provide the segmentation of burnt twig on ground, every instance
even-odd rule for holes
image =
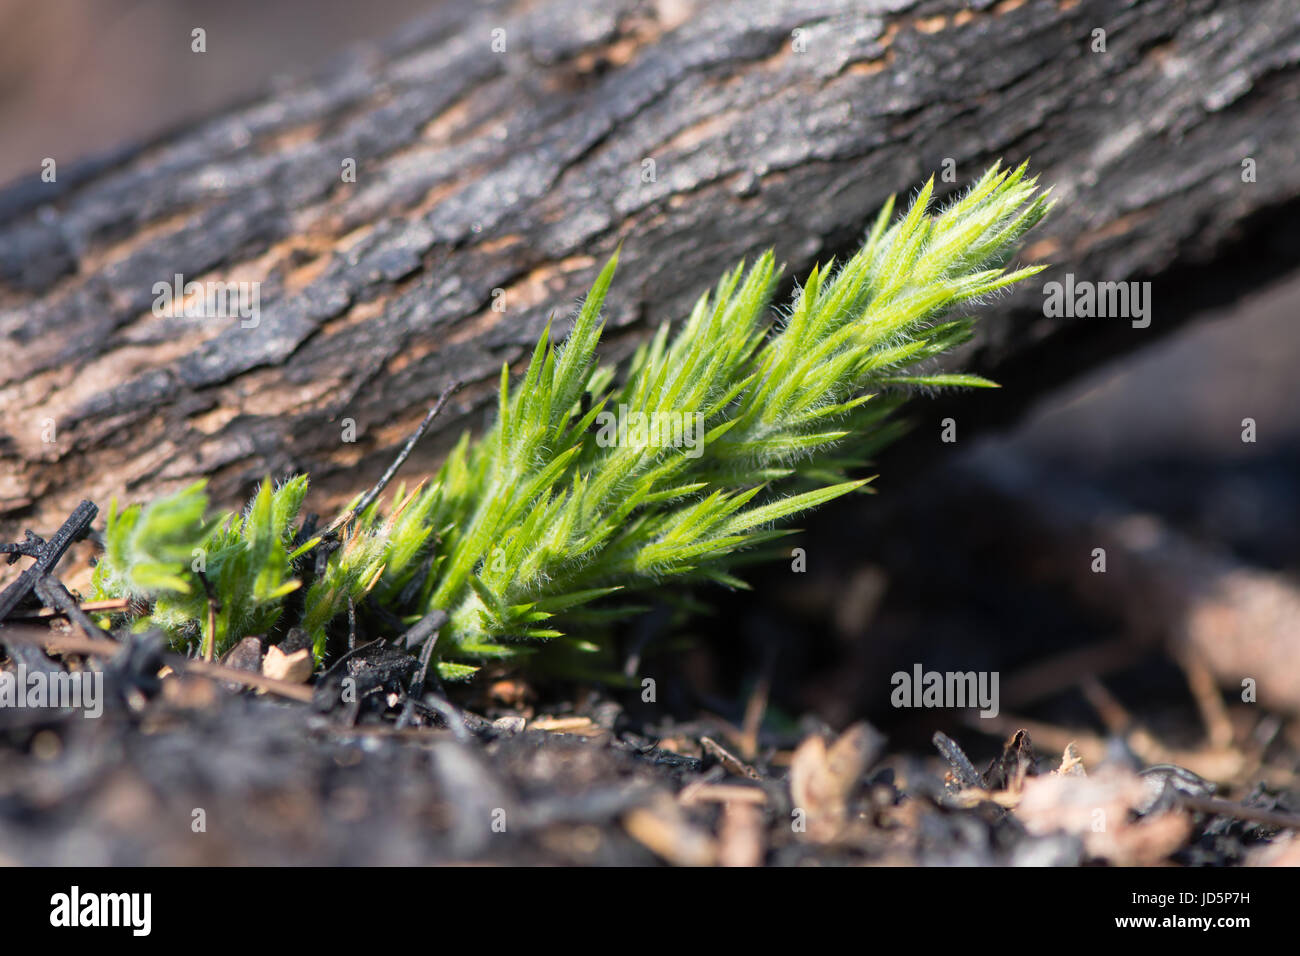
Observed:
[[[1177,803],[1189,809],[1213,815],[1224,816],[1284,829],[1300,830],[1300,816],[1279,813],[1259,808],[1250,807],[1224,800],[1208,797],[1200,797],[1179,793],[1175,799]]]
[[[89,637],[102,640],[106,632],[97,626],[73,596],[56,576],[48,574],[38,579],[35,585],[37,596],[49,607],[59,611],[84,631]]]
[[[98,512],[98,507],[88,500],[83,500],[40,551],[33,564],[22,572],[18,579],[0,594],[0,621],[4,620],[36,586],[40,579],[53,570],[71,545],[86,533]],[[31,543],[34,536],[29,534],[26,542],[18,547],[25,547]],[[26,550],[15,553],[28,553]]]
[[[443,610],[435,610],[416,623],[404,636],[404,642],[408,650],[417,645],[421,646],[419,665],[407,693],[407,699],[397,722],[397,728],[402,729],[409,723],[414,713],[415,705],[423,696],[429,666],[441,629],[448,622],[448,616]]]
[[[949,764],[956,782],[960,788],[983,788],[984,781],[962,749],[956,742],[940,731],[936,731],[932,739],[934,744]]]
[[[463,386],[460,381],[455,381],[445,388],[415,431],[408,439],[390,466],[376,484],[366,492],[356,506],[338,517],[323,533],[323,537],[331,537],[354,518],[363,513],[373,503],[396,474],[430,426],[440,413],[448,399]]]

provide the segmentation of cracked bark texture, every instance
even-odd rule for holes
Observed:
[[[959,364],[1013,382],[1020,394],[998,393],[1000,414],[1107,351],[1139,347],[1220,297],[1296,262],[1292,219],[1300,192],[1300,16],[1291,0],[1215,3],[1210,0],[1084,0],[752,2],[529,0],[445,5],[383,47],[343,58],[323,74],[159,139],[63,169],[56,184],[21,179],[0,193],[0,527],[53,529],[81,498],[142,498],[209,475],[216,498],[233,505],[261,475],[311,471],[318,511],[373,482],[443,387],[456,378],[469,383],[403,473],[423,475],[462,429],[484,422],[500,363],[523,361],[549,313],[566,318],[614,246],[623,241],[622,264],[609,300],[606,356],[623,356],[654,324],[679,317],[731,262],[773,246],[790,276],[852,248],[886,196],[910,191],[951,158],[959,189],[998,156],[1014,164],[1027,157],[1062,202],[1024,255],[1093,281],[1155,280],[1153,328],[1133,329],[1122,319],[1043,319],[1041,283],[999,302]],[[242,329],[238,319],[169,319],[153,315],[154,284],[181,273],[187,281],[260,281],[261,325]],[[356,183],[341,182],[343,159],[356,160]],[[493,29],[505,29],[506,53],[492,52]],[[1242,182],[1242,160],[1255,161],[1258,181]],[[1106,30],[1106,53],[1092,52],[1093,30]],[[342,441],[344,419],[356,421],[356,442]]]

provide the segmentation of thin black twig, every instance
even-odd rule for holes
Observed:
[[[77,625],[91,638],[102,639],[109,635],[102,628],[98,627],[60,580],[52,575],[46,574],[35,583],[35,590],[38,596],[46,605],[63,613],[69,620]]]
[[[419,441],[440,413],[448,399],[462,387],[462,382],[456,381],[445,388],[437,400],[381,478],[362,498],[356,506],[337,518],[324,532],[324,536],[332,536],[354,518],[362,514],[378,497],[410,455]]]
[[[957,783],[963,788],[983,788],[984,783],[983,779],[959,745],[940,731],[936,731],[931,740],[949,764]]]
[[[88,500],[83,500],[44,546],[32,565],[25,569],[15,581],[0,594],[0,621],[4,620],[27,596],[44,576],[52,571],[72,544],[86,533],[98,512],[97,506]]]
[[[418,643],[422,645],[419,657],[419,665],[408,690],[406,702],[397,722],[397,728],[402,729],[410,723],[413,715],[415,702],[423,697],[430,662],[442,627],[448,622],[448,615],[440,609],[436,609],[424,617],[405,633],[404,640],[408,649]]]
[[[1204,813],[1231,817],[1241,820],[1279,828],[1300,830],[1300,816],[1270,811],[1262,808],[1250,807],[1217,798],[1201,797],[1178,793],[1175,798],[1176,802],[1190,809]]]
[[[330,534],[323,534],[321,542],[314,550],[313,580],[322,578],[326,571],[330,555],[341,547],[340,542]]]
[[[6,563],[12,565],[21,556],[25,556],[35,558],[39,557],[46,545],[45,540],[27,528],[24,541],[13,543],[0,543],[0,554],[10,554]]]

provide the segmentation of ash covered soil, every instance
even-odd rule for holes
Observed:
[[[0,752],[0,855],[6,863],[75,865],[204,864],[423,864],[454,863],[638,865],[965,864],[1011,865],[1295,863],[1300,847],[1283,827],[1183,807],[1177,779],[1135,774],[1119,755],[1084,770],[1076,753],[1039,755],[1025,733],[1014,735],[981,773],[953,741],[939,734],[940,757],[891,752],[878,732],[860,722],[839,736],[809,721],[782,734],[764,733],[755,760],[744,760],[745,734],[720,717],[649,726],[606,697],[590,695],[565,711],[542,715],[530,707],[488,706],[486,716],[456,707],[414,718],[416,723],[451,725],[395,727],[399,690],[385,688],[389,656],[357,657],[353,670],[371,690],[355,713],[237,692],[203,677],[169,677],[150,699],[148,655],[135,652],[133,664],[109,663],[109,707],[100,719],[44,713],[34,722],[6,721]],[[1300,808],[1298,793],[1257,788],[1232,806],[1284,814]],[[496,696],[524,693],[518,682],[501,681]],[[1104,833],[1093,827],[1098,806],[1110,817]]]

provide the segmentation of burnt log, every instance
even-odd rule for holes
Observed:
[[[854,246],[882,201],[940,172],[939,190],[957,191],[998,157],[1015,164],[1028,156],[1062,202],[1024,255],[1089,281],[1153,281],[1153,324],[1143,329],[1123,320],[1045,318],[1041,282],[999,302],[959,364],[1015,385],[973,407],[998,416],[1108,352],[1139,347],[1213,303],[1294,267],[1300,174],[1300,17],[1292,0],[1217,3],[1210,0],[826,0],[822,2],[543,0],[530,3],[447,3],[384,46],[341,60],[323,74],[159,138],[60,171],[53,184],[31,175],[0,192],[0,539],[16,537],[20,525],[51,529],[83,498],[144,497],[208,475],[217,499],[232,505],[263,475],[310,471],[322,509],[370,485],[450,381],[467,383],[407,467],[422,475],[464,427],[483,424],[500,364],[521,362],[550,314],[563,321],[618,242],[624,255],[609,301],[608,357],[623,356],[657,323],[680,316],[726,265],[772,246],[791,276]],[[258,320],[158,316],[156,286],[182,281],[258,284]]]

